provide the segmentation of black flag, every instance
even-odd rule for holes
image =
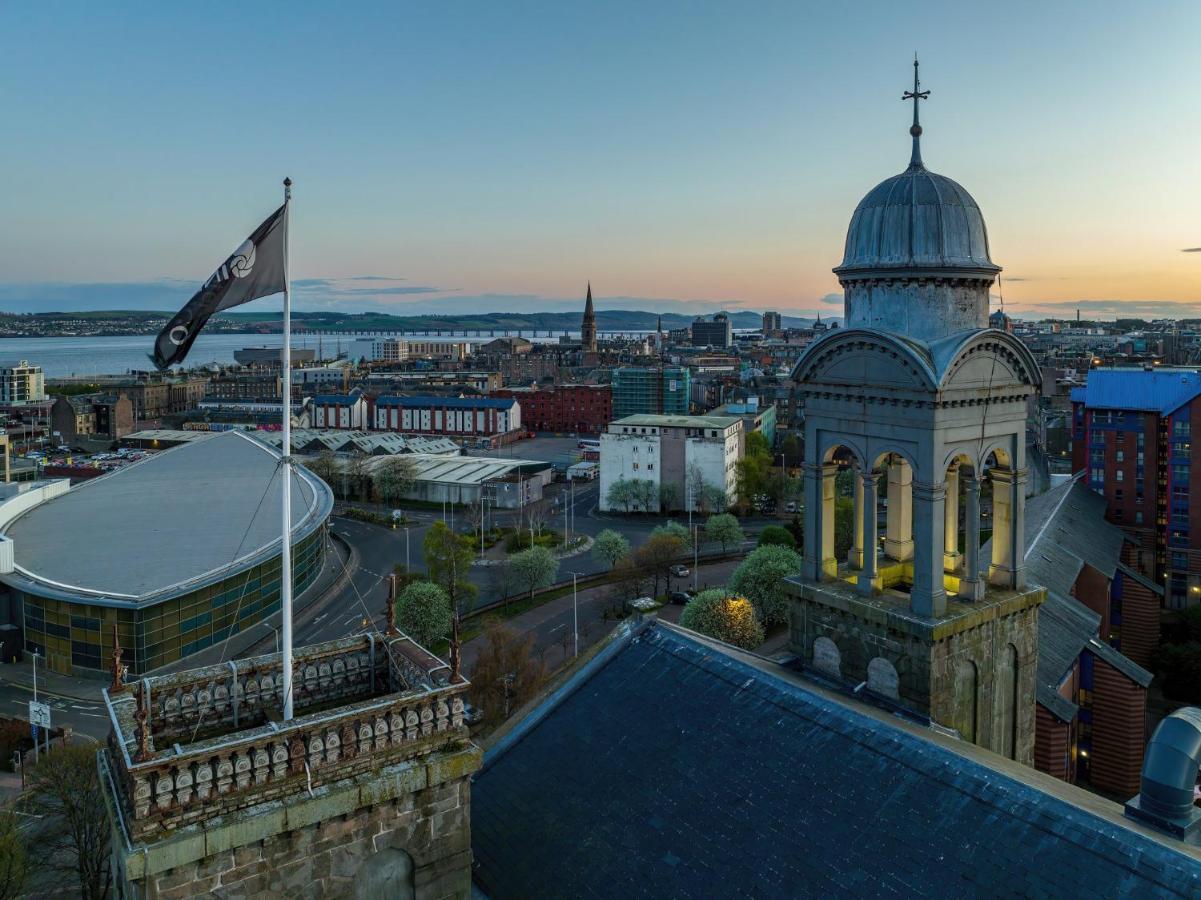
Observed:
[[[287,206],[286,202],[261,224],[217,269],[194,296],[167,324],[157,337],[152,359],[160,370],[183,361],[196,337],[212,315],[223,310],[286,290],[286,250]]]

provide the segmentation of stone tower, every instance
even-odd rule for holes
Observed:
[[[117,678],[105,695],[113,731],[99,760],[111,823],[114,880],[117,898],[186,898],[203,895],[420,898],[467,897],[471,893],[470,778],[482,759],[463,722],[464,697],[469,685],[440,660],[407,638],[368,634],[301,648],[294,657],[295,718],[280,719],[282,680],[278,653],[146,679],[124,687]]]
[[[1039,386],[1039,369],[1025,347],[1009,334],[987,328],[989,286],[1000,270],[989,257],[986,227],[978,206],[960,185],[923,167],[917,104],[929,94],[920,90],[914,61],[912,155],[909,168],[870,191],[851,217],[843,263],[835,269],[845,292],[845,328],[826,332],[808,347],[792,372],[805,404],[805,502],[803,572],[790,581],[792,647],[813,669],[860,686],[959,732],[966,740],[1032,765],[1037,651],[1037,609],[1045,593],[1026,584],[1023,541],[1026,403]],[[854,542],[843,559],[835,550],[835,513],[840,471],[850,476]],[[979,559],[982,494],[991,499],[992,557],[986,564]]]
[[[597,349],[597,341],[596,322],[591,289],[589,281],[587,289],[586,301],[581,326],[581,341],[582,349],[588,353],[595,353]]]

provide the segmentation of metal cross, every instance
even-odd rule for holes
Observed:
[[[921,166],[920,147],[919,139],[922,133],[922,129],[919,123],[919,101],[929,99],[930,90],[921,91],[919,77],[919,61],[915,52],[914,69],[914,91],[905,91],[902,96],[903,100],[913,99],[913,123],[910,130],[913,140],[913,150],[911,160],[911,166]]]

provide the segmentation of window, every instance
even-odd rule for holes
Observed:
[[[1184,552],[1176,551],[1171,552],[1171,568],[1177,570],[1186,570],[1188,567],[1188,554]]]
[[[1126,434],[1123,430],[1116,433],[1115,441],[1118,443],[1124,443],[1125,441]]]
[[[1121,508],[1117,508],[1113,510],[1113,516],[1115,520],[1122,520],[1124,517],[1124,512]]]
[[[1186,420],[1177,420],[1173,422],[1173,435],[1179,437],[1186,437],[1190,436],[1190,421]]]
[[[1143,513],[1140,511],[1136,511],[1135,514],[1134,520],[1136,524],[1143,524]]]
[[[1115,480],[1121,483],[1124,479],[1124,471],[1120,469],[1115,471]]]
[[[653,471],[654,469],[654,464],[652,463],[648,463],[647,466],[647,470],[649,471]]]
[[[1124,450],[1116,450],[1116,461],[1120,463],[1124,461]]]
[[[1189,479],[1189,467],[1182,465],[1174,465],[1172,468],[1172,478],[1175,483],[1187,484]]]
[[[1114,495],[1115,501],[1122,501],[1124,492],[1120,489],[1115,489]]]
[[[632,467],[634,471],[638,471],[640,467],[638,462],[633,462]]]
[[[1104,480],[1104,470],[1100,468],[1093,468],[1091,471],[1091,480],[1102,484]]]

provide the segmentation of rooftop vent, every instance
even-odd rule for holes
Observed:
[[[1201,810],[1194,806],[1194,794],[1201,758],[1201,709],[1186,707],[1173,712],[1158,725],[1147,748],[1140,783],[1141,791],[1125,805],[1125,815],[1181,839],[1187,839],[1201,827]]]

